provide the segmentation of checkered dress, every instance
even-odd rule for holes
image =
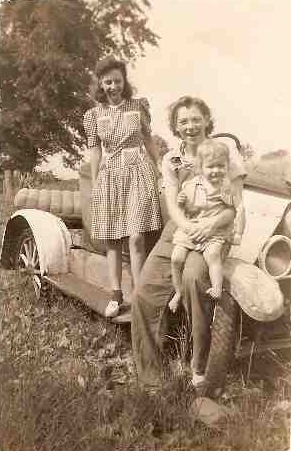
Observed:
[[[146,99],[129,99],[116,107],[101,103],[86,112],[84,118],[84,126],[88,141],[88,147],[100,146],[102,150],[102,158],[96,184],[92,190],[91,217],[91,238],[95,240],[99,239],[103,240],[120,239],[124,237],[160,229],[162,225],[157,185],[154,173],[143,144],[143,137],[151,133],[150,124],[150,116]]]

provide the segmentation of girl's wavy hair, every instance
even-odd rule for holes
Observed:
[[[206,136],[210,135],[214,128],[214,121],[212,117],[211,111],[207,104],[203,100],[199,98],[188,96],[183,96],[169,106],[169,116],[168,114],[169,122],[169,126],[174,136],[180,136],[176,129],[177,127],[177,114],[180,107],[184,107],[189,108],[193,106],[197,107],[200,111],[204,118],[208,120],[209,122],[205,130]]]
[[[122,73],[124,80],[124,87],[122,95],[125,99],[130,99],[133,94],[133,89],[131,85],[128,80],[126,65],[122,60],[118,60],[111,56],[108,56],[97,62],[94,73],[93,77],[93,81],[90,88],[90,93],[92,99],[102,103],[107,103],[107,98],[101,86],[101,77],[105,74],[114,69],[118,69]]]

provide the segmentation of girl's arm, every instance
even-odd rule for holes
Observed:
[[[99,170],[100,162],[101,162],[102,152],[101,148],[99,145],[95,145],[97,146],[91,147],[90,163],[91,161],[91,172],[92,186],[93,188],[96,182]]]
[[[100,139],[98,135],[97,124],[97,119],[94,112],[94,108],[86,111],[83,122],[84,128],[87,138],[87,144],[90,151],[91,176],[92,183],[92,187],[94,187],[97,177],[99,170],[100,163],[102,155],[101,144]]]
[[[160,173],[159,175],[157,160],[157,153],[156,151],[154,142],[151,135],[149,134],[148,134],[143,138],[144,144],[146,149],[156,176],[159,177]]]

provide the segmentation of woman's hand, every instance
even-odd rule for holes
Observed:
[[[188,221],[187,232],[192,239],[197,241],[202,242],[211,237],[215,234],[218,229],[227,225],[233,224],[234,216],[235,216],[235,212],[233,208],[227,208],[221,212],[217,215],[212,217],[199,219],[199,221],[195,222]]]
[[[196,222],[190,222],[190,224],[188,228],[187,227],[187,232],[190,238],[194,240],[199,242],[203,242],[208,239],[214,235],[216,229],[215,224],[216,222],[214,217],[210,218],[203,218]]]
[[[186,203],[187,197],[185,193],[185,192],[182,191],[178,194],[177,199],[177,203],[179,206],[183,206]]]

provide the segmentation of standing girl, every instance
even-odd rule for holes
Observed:
[[[124,301],[121,288],[122,272],[122,239],[128,237],[133,284],[136,285],[137,280],[145,259],[145,232],[160,230],[162,225],[155,171],[155,157],[153,141],[151,135],[149,106],[146,99],[132,98],[132,89],[128,81],[126,67],[124,63],[111,57],[106,57],[97,64],[96,71],[98,86],[96,95],[97,101],[96,106],[85,113],[84,120],[84,126],[88,140],[88,146],[91,150],[92,202],[91,213],[91,240],[102,240],[106,241],[108,267],[112,290],[112,297],[105,311],[105,316],[114,316],[118,314],[119,306]]]

